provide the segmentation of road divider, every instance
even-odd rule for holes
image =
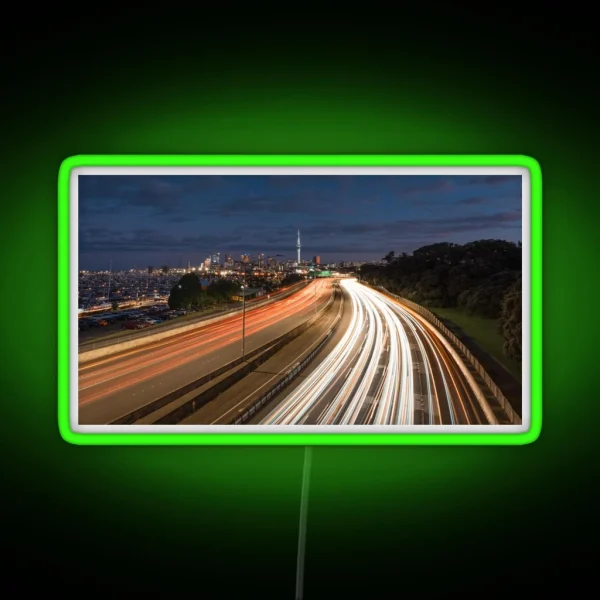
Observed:
[[[283,375],[282,379],[267,392],[249,406],[242,414],[237,416],[228,423],[237,426],[248,422],[256,413],[267,405],[303,371],[314,359],[335,332],[341,319],[343,311],[343,296],[340,304],[340,308],[333,323],[315,348],[300,363]]]
[[[206,375],[174,391],[112,421],[109,425],[133,424],[174,403],[214,380],[215,385],[204,391],[175,405],[173,409],[160,416],[157,421],[151,421],[151,424],[176,424],[196,411],[207,403],[214,399],[223,391],[228,388],[254,370],[288,343],[305,331],[324,315],[331,307],[338,292],[337,290],[330,297],[326,304],[318,312],[303,323],[292,330],[247,354],[243,360],[241,357]]]

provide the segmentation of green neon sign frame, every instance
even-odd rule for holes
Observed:
[[[542,424],[542,178],[540,164],[534,159],[524,155],[77,155],[66,159],[60,166],[58,181],[58,422],[60,434],[66,442],[78,445],[215,445],[234,446],[257,445],[270,446],[349,445],[359,446],[408,445],[522,445],[534,442],[540,436]],[[439,167],[507,167],[528,169],[530,176],[530,225],[531,277],[530,288],[531,330],[530,427],[526,432],[488,433],[271,433],[128,433],[124,425],[124,433],[84,433],[73,431],[70,425],[70,349],[69,345],[70,317],[69,292],[70,288],[70,175],[72,170],[80,167]]]

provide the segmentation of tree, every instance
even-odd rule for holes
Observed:
[[[239,293],[239,286],[237,283],[223,279],[219,279],[210,283],[206,291],[208,297],[216,302],[227,302],[231,300],[231,298]]]
[[[503,297],[500,318],[500,329],[505,339],[503,350],[506,356],[518,361],[522,360],[522,279],[520,275],[519,278],[512,284]]]
[[[477,301],[472,297],[470,301],[473,312],[480,314],[484,312],[499,315],[499,303],[508,284],[513,282],[509,276],[504,287],[490,277],[509,271],[514,275],[521,271],[522,249],[519,245],[508,241],[491,239],[474,241],[463,245],[446,242],[432,244],[418,248],[410,255],[404,252],[399,257],[390,252],[384,257],[385,265],[363,265],[360,278],[373,285],[381,285],[393,292],[416,302],[439,307],[451,307],[460,306],[466,309],[469,302],[470,291],[480,286],[477,292]],[[499,293],[495,301],[495,308],[485,309],[485,302],[492,302],[491,293]],[[488,284],[495,289],[485,291]]]
[[[458,306],[465,309],[470,314],[475,314],[483,317],[496,319],[500,317],[502,308],[503,299],[508,289],[513,285],[519,274],[513,271],[502,271],[487,278],[477,285],[460,294],[458,301]]]
[[[449,270],[448,266],[443,264],[436,264],[434,268],[426,270],[418,283],[417,290],[422,302],[426,305],[444,307],[449,306],[447,287],[448,274]]]
[[[112,303],[112,310],[114,311],[118,310],[119,305],[118,301],[114,300]]]
[[[283,278],[282,283],[283,286],[289,286],[304,280],[304,276],[294,273],[292,273],[287,275]]]
[[[427,245],[417,249],[410,255],[402,253],[399,257],[390,252],[384,257],[385,265],[369,264],[361,267],[361,279],[371,285],[382,286],[392,292],[415,302],[434,307],[456,307],[468,313],[491,319],[497,319],[505,341],[503,350],[506,356],[515,360],[521,360],[522,342],[521,301],[522,243],[493,239],[483,239],[460,245],[445,242]]]
[[[194,273],[189,273],[182,276],[177,284],[172,287],[169,297],[168,304],[171,309],[183,309],[190,310],[192,306],[201,306],[203,302],[202,298],[203,293],[199,277]]]

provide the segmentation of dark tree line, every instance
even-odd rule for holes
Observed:
[[[517,360],[521,360],[521,283],[522,251],[521,244],[498,240],[481,240],[461,245],[450,243],[439,243],[420,248],[411,254],[403,253],[397,257],[393,251],[384,256],[385,265],[364,265],[361,270],[361,277],[371,284],[385,287],[391,292],[423,305],[431,307],[456,307],[470,314],[492,319],[499,319],[500,329],[506,340],[504,347],[506,355]]]
[[[239,293],[239,285],[233,282],[225,280],[215,280],[208,286],[206,290],[202,289],[200,278],[195,273],[189,273],[182,276],[178,283],[173,286],[171,290],[168,302],[171,309],[184,309],[189,310],[193,307],[201,310],[219,303],[224,303],[230,301],[232,297]]]
[[[282,280],[281,284],[284,288],[285,287],[292,285],[301,281],[305,279],[302,275],[294,273],[290,273],[285,276]]]
[[[505,340],[504,349],[505,354],[509,357],[520,361],[522,356],[522,293],[521,274],[518,279],[511,285],[503,296],[501,310],[500,323]]]

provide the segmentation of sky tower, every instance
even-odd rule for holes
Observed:
[[[297,261],[299,267],[301,263],[301,245],[300,236],[300,232],[298,229],[297,248]]]

